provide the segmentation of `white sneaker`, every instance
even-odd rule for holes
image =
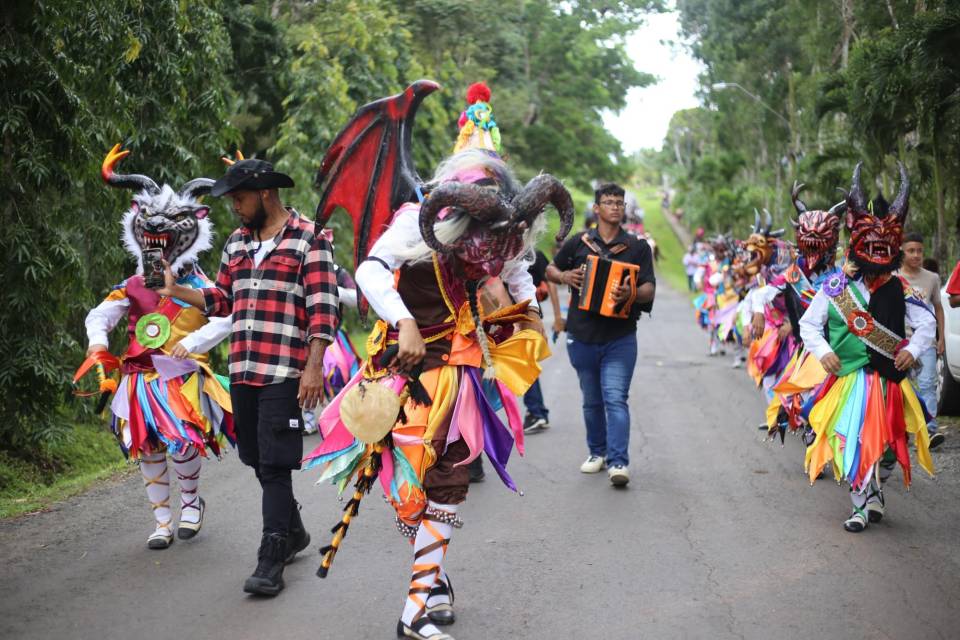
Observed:
[[[627,467],[620,465],[616,465],[608,468],[608,477],[612,485],[619,487],[626,486],[629,482],[629,475]]]
[[[580,469],[582,473],[596,473],[604,469],[605,461],[603,457],[591,455],[587,459],[581,466]]]

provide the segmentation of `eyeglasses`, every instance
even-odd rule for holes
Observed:
[[[625,208],[625,201],[619,201],[601,200],[599,204],[602,206],[606,206],[612,208]]]

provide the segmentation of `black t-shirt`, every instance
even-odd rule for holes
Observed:
[[[573,338],[581,342],[597,344],[610,342],[636,331],[637,321],[645,305],[634,303],[629,317],[624,319],[608,317],[579,309],[579,289],[571,288],[572,292],[566,325],[566,329]],[[606,251],[612,250],[616,245],[625,245],[626,249],[611,257],[615,260],[639,265],[637,286],[647,283],[655,283],[655,278],[651,250],[647,242],[621,229],[618,235],[609,243],[605,243],[597,231],[594,229],[586,233],[596,246]],[[567,240],[554,258],[554,265],[562,271],[577,269],[586,262],[587,256],[596,254],[583,242],[581,233]]]
[[[549,263],[549,261],[541,250],[535,250],[535,260],[528,270],[532,277],[534,286],[539,287],[542,282],[546,279],[546,269]]]

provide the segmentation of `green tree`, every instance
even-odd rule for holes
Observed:
[[[0,416],[0,448],[26,455],[41,455],[43,443],[58,436],[73,418],[58,413],[71,371],[81,362],[84,346],[82,322],[86,309],[100,299],[109,285],[133,270],[118,243],[119,219],[130,197],[108,189],[99,180],[99,165],[106,151],[117,141],[125,141],[134,154],[126,164],[161,181],[179,182],[211,170],[224,140],[231,136],[226,121],[225,69],[230,46],[215,2],[151,2],[115,1],[92,4],[76,0],[56,3],[7,2],[0,11],[0,64],[4,79],[0,102],[0,128],[3,138],[3,158],[0,173],[4,289],[0,296]]]

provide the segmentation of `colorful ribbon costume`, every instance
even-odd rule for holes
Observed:
[[[114,166],[129,153],[116,145],[103,161],[102,176],[108,185],[136,190],[131,207],[123,217],[124,246],[138,260],[138,273],[114,287],[102,303],[89,312],[85,323],[91,347],[106,350],[109,332],[126,316],[128,344],[119,361],[121,377],[111,404],[111,426],[125,455],[139,462],[158,527],[148,540],[150,548],[166,548],[172,540],[172,520],[166,455],[172,456],[181,491],[180,538],[193,537],[202,525],[204,502],[198,495],[200,457],[221,454],[226,443],[235,441],[227,379],[212,373],[206,352],[225,338],[230,329],[229,319],[208,320],[201,312],[179,300],[162,297],[144,284],[143,250],[160,249],[182,285],[197,288],[212,285],[195,264],[199,254],[211,247],[212,224],[207,218],[208,209],[196,200],[209,191],[213,181],[205,178],[192,179],[178,193],[165,184],[162,188],[147,176],[114,174]],[[170,356],[178,345],[190,354],[184,358]]]

